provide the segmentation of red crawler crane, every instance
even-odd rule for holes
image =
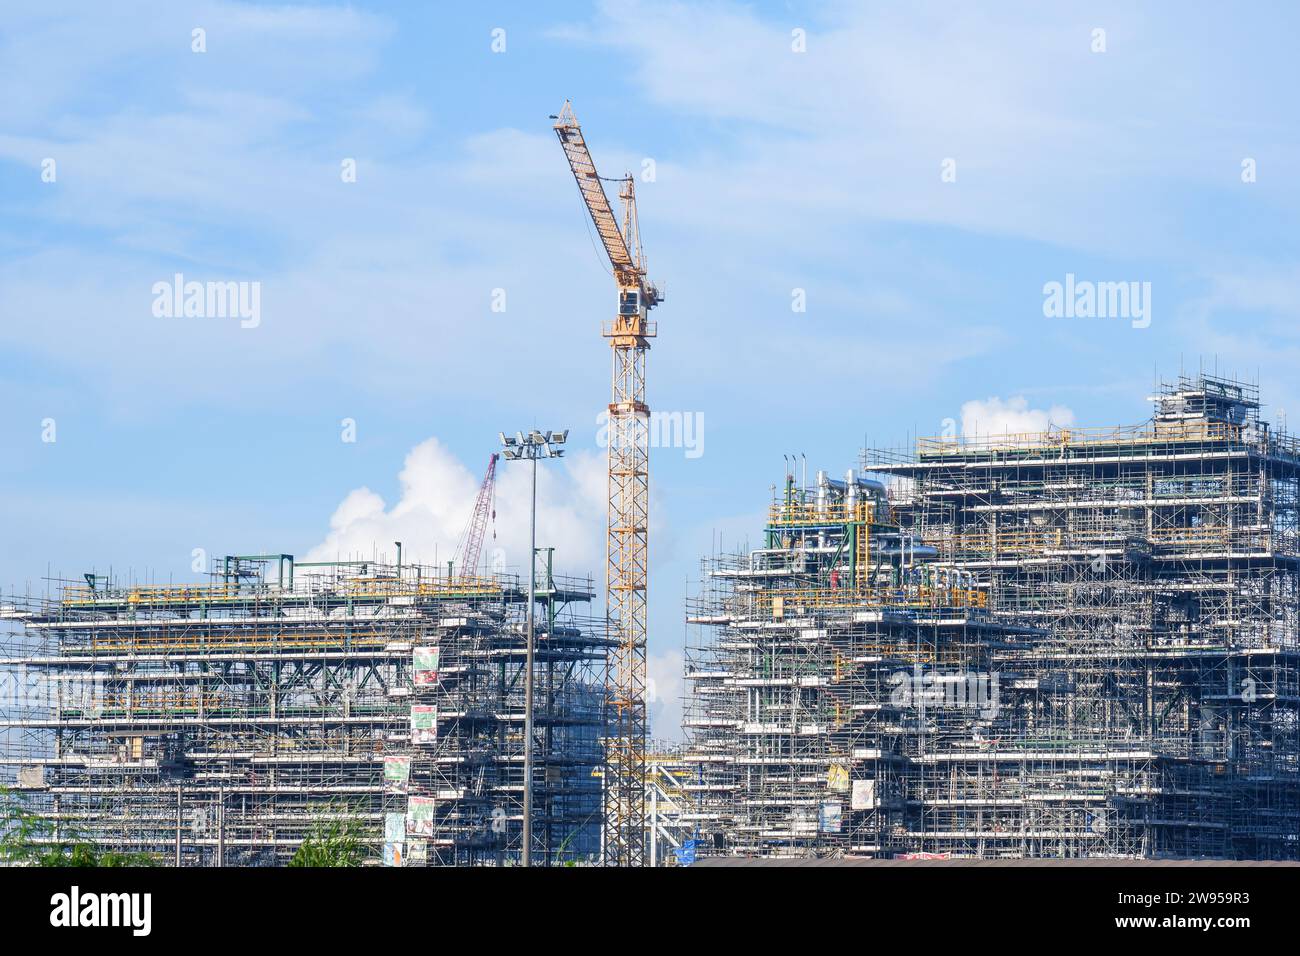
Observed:
[[[484,534],[489,520],[495,521],[495,512],[493,502],[495,483],[495,469],[498,458],[498,454],[492,454],[479,490],[473,511],[460,539],[457,549],[454,567],[460,578],[468,578],[477,575]]]

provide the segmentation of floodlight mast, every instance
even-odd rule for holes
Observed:
[[[535,606],[536,600],[536,486],[537,460],[562,457],[564,450],[552,447],[552,432],[542,433],[534,429],[527,437],[517,431],[515,438],[507,437],[503,431],[499,433],[504,457],[509,461],[526,460],[531,461],[529,576],[526,628],[524,761],[524,789],[522,866],[532,866],[532,850],[534,719]],[[568,436],[565,430],[561,439],[560,444]]]

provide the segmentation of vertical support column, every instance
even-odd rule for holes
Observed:
[[[647,606],[649,408],[645,403],[646,322],[643,315],[616,319],[611,335],[613,366],[612,399],[609,408],[607,566],[607,613],[616,643],[607,660],[606,683],[610,721],[605,772],[604,862],[608,865],[639,866],[645,862],[645,801],[644,756],[646,732],[645,694]]]
[[[182,786],[176,786],[176,795],[175,830],[174,861],[174,866],[178,868],[182,866]]]
[[[532,865],[532,836],[534,749],[533,743],[535,627],[536,574],[536,487],[537,459],[534,454],[531,461],[529,579],[526,615],[525,703],[524,752],[524,798],[522,834],[522,863],[526,868]]]
[[[216,867],[225,867],[225,789],[223,785],[218,788],[218,801],[217,814],[218,838]]]

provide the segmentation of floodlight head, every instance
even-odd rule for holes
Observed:
[[[565,430],[557,431],[551,433],[551,442],[558,444],[566,443],[568,431],[566,428]]]
[[[539,430],[534,429],[529,436],[529,442],[535,444],[545,444],[546,439]]]
[[[504,432],[499,432],[499,436],[502,446],[509,447],[514,444],[514,439],[506,436]]]

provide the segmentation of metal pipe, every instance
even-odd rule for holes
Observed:
[[[650,864],[652,868],[658,865],[658,826],[659,822],[658,805],[658,795],[657,788],[652,788],[650,792],[651,803],[650,846]]]
[[[534,662],[534,641],[536,550],[536,484],[537,460],[535,455],[532,459],[531,482],[529,572],[529,587],[527,613],[527,630],[525,692],[525,743],[523,835],[523,866],[531,867],[533,786],[533,724],[534,690],[533,670]]]
[[[182,864],[182,788],[178,785],[176,788],[176,808],[175,831],[174,865],[179,868]]]
[[[224,785],[219,788],[218,825],[217,867],[225,867],[225,810]]]

